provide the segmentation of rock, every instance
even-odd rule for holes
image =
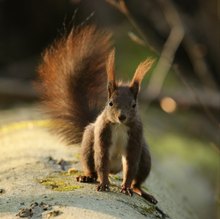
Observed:
[[[121,183],[121,175],[111,176],[111,181],[110,192],[96,192],[96,184],[80,183],[76,181],[76,176],[81,168],[80,163],[76,162],[80,149],[78,146],[70,147],[65,147],[56,137],[49,134],[47,130],[45,122],[34,122],[33,124],[26,127],[23,122],[21,127],[17,124],[16,129],[8,127],[4,133],[0,133],[1,137],[0,149],[1,159],[1,172],[0,176],[1,186],[8,190],[4,195],[4,200],[0,200],[0,218],[13,218],[16,214],[20,217],[31,217],[39,216],[43,218],[48,218],[56,216],[64,218],[79,218],[88,219],[92,218],[101,219],[132,219],[136,218],[141,219],[149,219],[168,218],[167,213],[171,218],[180,219],[191,219],[196,217],[188,202],[183,202],[183,194],[172,193],[172,189],[157,173],[153,171],[145,186],[158,200],[157,206],[152,205],[137,195],[131,197],[121,193],[118,185]],[[72,167],[74,171],[67,172],[62,170],[63,161],[71,161]],[[20,206],[23,202],[25,207],[19,210]],[[44,184],[39,182],[48,182],[48,187]],[[56,160],[61,161],[58,166]]]

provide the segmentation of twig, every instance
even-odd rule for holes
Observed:
[[[213,115],[201,99],[200,99],[198,94],[194,88],[194,87],[189,84],[179,73],[178,69],[176,69],[176,71],[179,77],[182,81],[185,86],[189,89],[194,96],[194,97],[198,102],[203,109],[205,113],[207,116],[207,117],[210,121],[211,122],[216,126],[217,126],[218,130],[220,128],[220,124],[218,120]],[[220,97],[219,100],[218,102],[220,102]]]
[[[129,13],[125,4],[124,0],[106,0],[106,2],[110,4],[116,8],[118,10],[125,15],[128,14],[129,14]]]
[[[93,12],[92,12],[87,16],[85,20],[80,23],[79,26],[83,26],[84,25],[94,16],[95,12],[94,10]]]
[[[139,37],[134,33],[130,31],[129,33],[128,31],[128,35],[131,40],[137,44],[142,45],[140,46],[145,46],[145,42]]]
[[[184,35],[184,29],[180,18],[173,4],[169,0],[165,1],[158,0],[161,5],[164,11],[164,15],[166,19],[167,22],[171,28],[171,30],[166,42],[164,45],[161,55],[153,75],[152,76],[149,82],[149,84],[148,88],[145,92],[153,92],[156,98],[160,93],[166,77],[172,65],[175,55],[176,52],[183,39]],[[150,103],[151,102],[148,102],[148,107]]]
[[[105,1],[114,7],[123,14],[124,14],[130,23],[135,29],[138,33],[142,39],[142,41],[146,47],[146,45],[153,51],[155,51],[155,49],[151,47],[151,46],[148,42],[148,40],[141,28],[139,26],[133,18],[128,9],[126,5],[124,0],[107,0]]]
[[[203,53],[200,45],[198,45],[194,39],[191,35],[192,34],[186,34],[186,35],[183,41],[184,46],[186,49],[191,61],[195,72],[203,83],[213,89],[217,90],[217,86],[215,82],[211,76],[210,70],[204,58],[204,53]]]
[[[208,108],[210,108],[217,111],[220,110],[220,94],[217,92],[212,90],[208,90],[208,89],[204,91],[202,88],[194,88],[194,92],[197,94],[197,98],[195,98],[195,94],[188,88],[186,89],[178,89],[178,91],[177,91],[173,89],[168,89],[161,91],[161,93],[157,97],[153,92],[153,91],[147,93],[145,92],[141,92],[140,99],[144,101],[145,102],[150,100],[152,102],[157,102],[166,97],[170,97],[170,98],[174,99],[178,106],[184,106],[201,107],[201,105],[199,101],[198,103],[198,97],[202,103]]]

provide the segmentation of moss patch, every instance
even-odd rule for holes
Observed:
[[[156,214],[156,210],[154,206],[145,207],[141,206],[139,206],[138,209],[141,214],[146,215],[151,214],[149,215]]]
[[[120,181],[121,182],[122,181],[122,177],[118,175],[112,175],[111,173],[110,178],[110,180],[115,181]]]
[[[83,186],[78,184],[75,180],[75,175],[79,173],[80,172],[74,172],[74,174],[70,174],[67,172],[55,172],[42,179],[38,179],[37,182],[43,185],[47,188],[51,189],[55,191],[61,191],[59,192],[69,191],[73,191],[77,189],[83,188]]]

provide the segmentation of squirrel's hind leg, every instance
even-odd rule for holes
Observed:
[[[86,127],[84,132],[82,141],[81,146],[81,161],[83,169],[84,175],[81,175],[76,178],[78,182],[92,183],[97,181],[97,174],[95,169],[94,158],[94,151],[93,147],[94,137],[94,128],[93,124],[91,124]]]
[[[150,172],[151,166],[151,159],[150,154],[147,147],[144,146],[142,150],[141,156],[139,164],[139,166],[137,174],[135,178],[132,182],[132,191],[137,194],[144,198],[148,201],[152,203],[152,204],[156,204],[157,202],[157,201],[154,197],[141,189],[141,185],[145,180],[148,176]]]

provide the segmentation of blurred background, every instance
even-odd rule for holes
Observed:
[[[116,60],[117,76],[126,80],[130,79],[139,62],[149,56],[157,58],[157,63],[144,81],[140,98],[142,117],[144,121],[145,131],[153,156],[153,170],[161,175],[161,179],[170,183],[170,187],[178,194],[179,190],[186,193],[183,202],[188,201],[199,217],[203,219],[219,217],[220,193],[220,97],[220,27],[220,2],[216,0],[207,1],[203,0],[144,0],[128,1],[100,0],[93,1],[89,0],[46,0],[42,1],[32,0],[13,1],[9,0],[0,0],[0,125],[22,121],[43,118],[43,115],[34,110],[39,102],[39,96],[35,90],[33,84],[37,77],[37,68],[41,60],[41,55],[45,48],[75,25],[83,25],[92,23],[102,28],[109,28],[113,33],[113,38],[116,49]]]

